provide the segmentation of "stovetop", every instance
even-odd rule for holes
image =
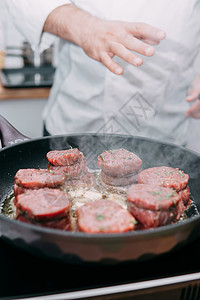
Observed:
[[[200,239],[193,242],[174,252],[158,256],[150,260],[134,262],[130,262],[114,265],[99,265],[95,264],[77,265],[72,265],[59,261],[46,258],[37,257],[20,249],[14,247],[0,238],[0,299],[10,299],[38,295],[51,294],[65,292],[70,292],[96,288],[113,286],[132,283],[147,282],[151,280],[170,278],[174,276],[189,274],[200,272]],[[195,299],[199,299],[200,291],[199,287],[195,291],[195,297],[192,296],[188,297],[182,289],[181,293],[181,298],[176,298],[182,300]],[[105,298],[106,299],[157,299],[155,298],[123,298],[113,298]],[[104,299],[103,297],[91,299]],[[162,296],[162,300],[166,299]]]

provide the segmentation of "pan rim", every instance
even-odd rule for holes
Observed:
[[[181,149],[191,153],[199,157],[200,157],[200,153],[196,151],[174,143],[170,142],[165,142],[161,140],[157,139],[140,136],[134,135],[119,134],[105,133],[94,133],[90,132],[92,133],[77,133],[53,135],[49,136],[37,137],[23,140],[13,144],[0,149],[0,153],[12,148],[14,148],[22,145],[40,141],[43,140],[49,140],[54,138],[59,139],[59,138],[76,137],[86,136],[101,137],[108,136],[117,137],[128,138],[153,142],[164,146],[164,145],[173,147]]]
[[[138,238],[143,238],[148,237],[150,238],[158,236],[162,233],[169,235],[170,233],[179,232],[180,227],[182,231],[184,227],[190,226],[191,223],[197,223],[200,219],[200,214],[192,217],[183,221],[154,228],[124,232],[122,233],[94,233],[74,232],[66,231],[58,229],[44,227],[17,221],[6,216],[0,213],[0,220],[11,223],[11,224],[26,228],[39,233],[49,234],[58,236],[63,237],[63,236],[72,238],[87,239],[101,239],[112,240],[117,239],[128,238],[132,239],[133,237]],[[194,151],[186,148],[182,146],[177,145],[173,143],[165,142],[159,140],[146,137],[130,135],[123,134],[101,133],[75,133],[73,134],[63,134],[41,137],[25,140],[15,144],[0,149],[0,154],[10,149],[21,146],[25,144],[33,143],[38,142],[42,140],[47,140],[72,137],[90,136],[99,137],[111,136],[118,137],[149,141],[154,142],[161,145],[165,145],[175,147],[191,153],[200,158],[200,153]],[[1,232],[0,235],[1,238]]]
[[[43,140],[49,140],[54,138],[59,139],[59,138],[76,137],[86,136],[101,137],[107,136],[118,137],[135,139],[139,140],[143,140],[157,143],[158,144],[170,146],[184,150],[200,157],[200,153],[197,152],[193,150],[177,144],[170,142],[165,142],[161,140],[157,139],[134,135],[121,134],[105,133],[94,133],[90,132],[92,133],[79,133],[63,134],[47,136],[37,137],[23,140],[12,144],[3,148],[0,148],[0,153],[7,150],[8,149],[22,145]]]

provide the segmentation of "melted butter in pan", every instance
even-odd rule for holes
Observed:
[[[16,208],[14,204],[14,193],[12,192],[5,200],[2,207],[1,212],[2,213],[8,217],[12,219],[15,219],[16,215]]]
[[[68,193],[72,201],[72,208],[74,211],[79,207],[89,202],[104,199],[110,200],[115,202],[122,206],[122,207],[126,209],[127,207],[126,202],[127,192],[127,188],[119,188],[109,187],[103,184],[100,178],[100,171],[96,171],[92,173],[95,177],[95,183],[92,187],[84,186],[76,188],[75,186],[72,188],[66,189],[67,193]]]

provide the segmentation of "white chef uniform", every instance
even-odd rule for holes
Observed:
[[[136,22],[144,22],[160,28],[166,31],[168,37],[155,47],[155,53],[153,57],[143,57],[144,62],[142,66],[136,67],[123,61],[116,56],[114,60],[124,68],[124,74],[119,76],[113,74],[100,63],[88,57],[81,48],[70,42],[61,41],[59,64],[56,73],[55,80],[48,103],[43,114],[45,124],[47,129],[51,134],[97,132],[123,133],[148,137],[176,143],[182,145],[186,143],[188,134],[190,134],[190,118],[185,118],[184,114],[189,105],[185,100],[189,86],[194,78],[193,62],[200,48],[200,1],[196,0],[104,0],[76,0],[72,1],[56,0],[32,0],[6,0],[7,4],[19,29],[33,45],[40,43],[42,48],[46,47],[52,41],[52,36],[48,34],[42,34],[42,29],[47,16],[55,7],[70,2],[98,17],[113,20],[120,20]]]

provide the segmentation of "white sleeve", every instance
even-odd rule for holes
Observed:
[[[25,38],[32,46],[32,47],[36,47],[40,46],[40,49],[43,50],[49,47],[53,42],[55,37],[48,33],[42,33],[43,27],[46,20],[49,14],[56,8],[62,5],[66,4],[70,4],[73,2],[69,0],[7,0],[5,2],[12,17],[12,19],[15,25]]]

